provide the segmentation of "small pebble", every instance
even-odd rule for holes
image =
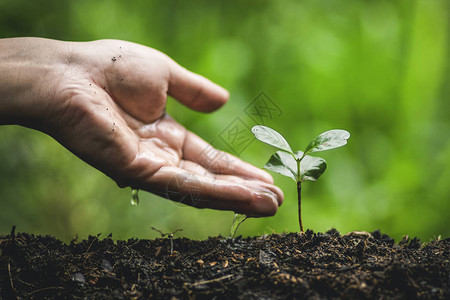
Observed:
[[[111,272],[113,272],[113,268],[109,261],[107,260],[102,260],[101,268],[106,271]]]
[[[78,272],[76,273],[74,273],[71,278],[72,280],[73,281],[78,284],[83,285],[85,284],[86,280],[83,274],[82,274]]]

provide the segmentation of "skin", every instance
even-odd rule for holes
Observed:
[[[216,149],[172,119],[165,111],[168,94],[190,108],[202,112],[212,112],[227,102],[229,96],[227,91],[205,78],[184,69],[163,53],[148,47],[119,40],[105,40],[77,43],[35,38],[0,39],[0,124],[16,124],[39,130],[48,134],[80,158],[113,179],[121,187],[130,186],[196,207],[235,211],[257,217],[274,215],[283,200],[283,192],[273,184],[273,179],[268,173],[229,154]]]

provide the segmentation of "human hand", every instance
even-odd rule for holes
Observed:
[[[32,88],[37,93],[30,92],[22,97],[28,108],[18,107],[22,112],[19,123],[46,132],[83,160],[115,180],[119,186],[145,190],[196,207],[229,210],[254,216],[267,216],[275,214],[284,199],[281,190],[275,186],[269,174],[231,155],[215,149],[192,132],[188,131],[165,113],[167,95],[171,95],[186,106],[202,112],[210,112],[222,106],[228,100],[228,93],[212,82],[181,67],[161,52],[144,46],[123,41],[105,40],[82,43],[73,43],[36,39],[20,39],[30,51],[23,54],[35,69],[28,74],[26,82],[31,82]],[[33,83],[33,73],[39,75]],[[13,43],[21,43],[16,39]]]

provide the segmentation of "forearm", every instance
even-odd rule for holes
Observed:
[[[0,39],[0,125],[5,124],[17,124],[29,127],[38,128],[45,120],[48,109],[48,105],[51,101],[52,94],[51,90],[57,83],[57,72],[63,71],[60,70],[64,60],[64,47],[62,47],[62,42],[37,38],[15,38],[11,39]]]

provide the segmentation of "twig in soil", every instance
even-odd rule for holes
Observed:
[[[12,237],[14,241],[15,236],[15,232],[16,226],[14,225],[13,224],[10,234]]]
[[[331,269],[329,270],[334,271],[345,271],[343,272],[356,269],[360,267],[362,265],[358,264],[355,264],[357,265],[349,266],[344,266],[339,268]]]
[[[28,293],[28,297],[30,295],[44,291],[56,289],[63,289],[63,287],[58,287],[54,286],[56,287],[46,287],[32,291],[33,292]]]
[[[19,278],[16,278],[16,280],[24,284],[30,286],[34,286],[32,284],[24,281]]]
[[[193,283],[186,283],[186,285],[188,285],[192,287],[199,285],[207,284],[215,282],[219,282],[226,279],[230,278],[234,276],[234,274],[231,274],[221,277],[209,280],[202,281]]]
[[[18,293],[17,289],[14,286],[12,277],[11,272],[11,267],[9,262],[8,264],[8,271],[10,282],[11,288],[17,293]]]
[[[88,247],[85,253],[85,254],[88,253],[94,242],[98,240],[98,239],[101,234],[100,232],[93,240]]]
[[[371,233],[364,231],[351,231],[353,232],[349,232],[344,235],[345,236],[360,236],[368,238],[372,236]]]

